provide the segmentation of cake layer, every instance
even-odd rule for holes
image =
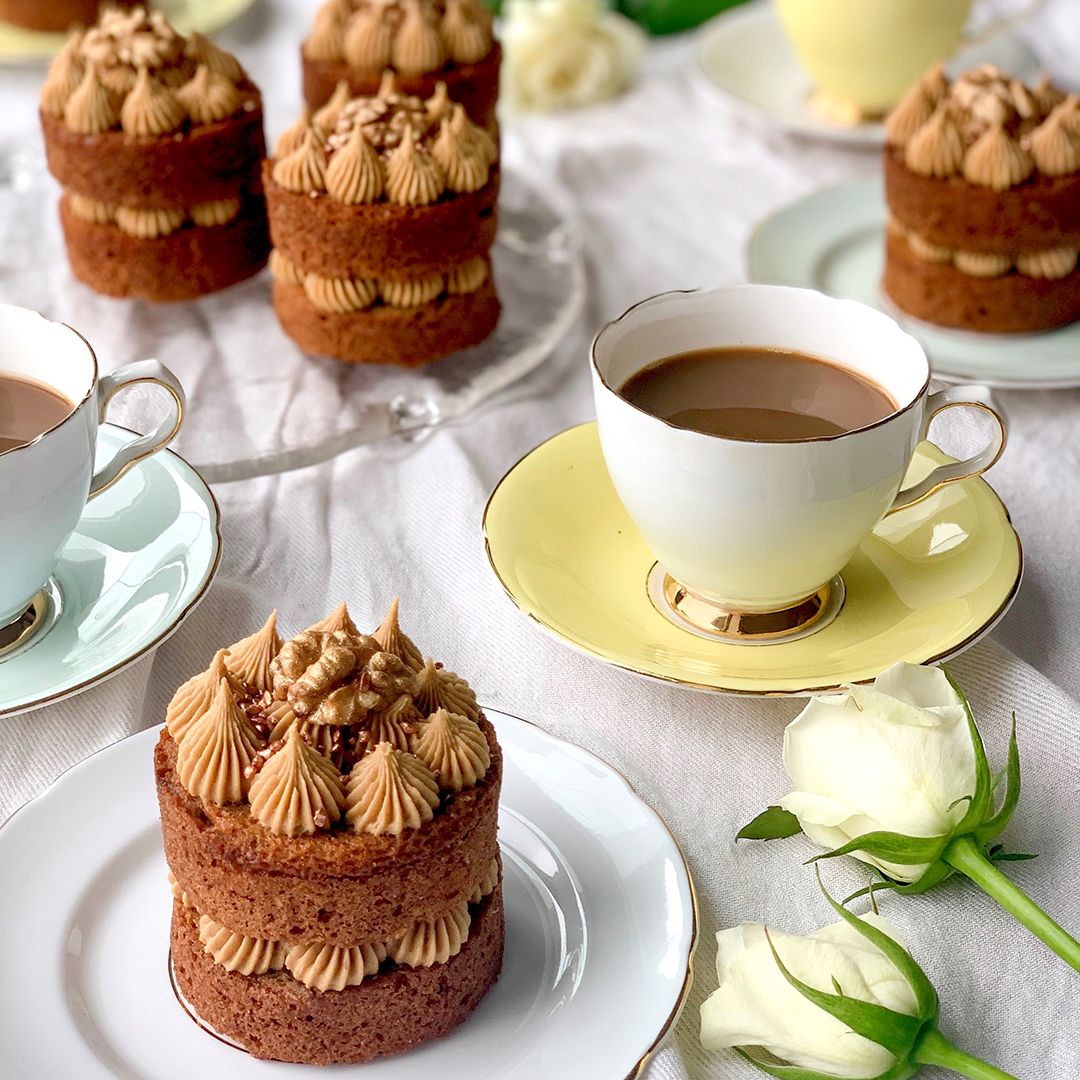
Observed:
[[[188,300],[222,289],[254,275],[266,264],[270,249],[263,198],[257,195],[246,195],[239,215],[225,226],[202,227],[189,223],[174,232],[150,240],[133,237],[114,224],[97,224],[82,219],[73,212],[67,195],[61,196],[59,207],[70,264],[75,277],[105,295],[159,302]]]
[[[492,333],[498,321],[501,308],[490,275],[476,292],[445,296],[440,300],[414,308],[397,308],[381,305],[345,314],[323,312],[314,307],[301,287],[276,281],[273,289],[274,307],[284,330],[308,354],[330,356],[344,361],[388,364],[415,367],[479,343]]]
[[[1080,269],[1060,279],[1033,278],[1014,271],[998,277],[983,278],[962,272],[949,263],[930,262],[915,255],[902,238],[890,234],[887,238],[887,256],[883,284],[886,294],[904,311],[920,319],[939,325],[994,333],[1022,333],[1052,329],[1080,319]]]
[[[469,117],[475,122],[494,131],[501,51],[496,42],[490,53],[480,61],[470,64],[449,64],[439,71],[412,76],[396,73],[396,86],[402,93],[426,99],[433,94],[438,83],[445,82],[450,99],[463,105]],[[352,68],[342,62],[308,60],[301,49],[304,97],[309,107],[314,111],[330,99],[339,81],[347,81],[353,96],[373,96],[378,92],[382,71],[365,72]]]
[[[269,161],[262,167],[273,245],[304,271],[328,277],[408,279],[445,271],[473,257],[486,255],[496,236],[499,172],[496,166],[488,183],[475,193],[450,194],[432,205],[413,207],[386,201],[349,206],[324,194],[316,196],[286,190],[271,178],[272,165]]]
[[[258,188],[260,163],[265,156],[262,104],[258,90],[248,82],[240,87],[244,102],[242,110],[220,122],[196,125],[180,137],[175,134],[138,139],[116,130],[90,136],[73,132],[62,119],[41,112],[49,170],[65,188],[108,204],[136,208],[181,208],[233,196],[238,188]]]
[[[469,937],[458,954],[443,964],[414,968],[400,967],[387,960],[378,973],[340,991],[312,991],[283,971],[248,977],[216,965],[199,940],[196,913],[174,901],[171,938],[171,960],[177,986],[198,1015],[219,1033],[241,1043],[254,1057],[308,1064],[357,1063],[405,1050],[424,1041],[445,1036],[467,1017],[500,975],[505,934],[501,883],[485,900],[469,909],[472,919]]]
[[[33,30],[48,32],[63,32],[75,24],[90,25],[97,19],[101,0],[0,0],[0,20]],[[140,0],[109,0],[109,6],[127,9],[134,7]]]
[[[961,175],[942,179],[921,176],[906,167],[901,151],[889,146],[884,155],[886,200],[890,209],[903,225],[933,244],[964,251],[1014,255],[1068,246],[1080,246],[1080,172],[1052,178],[1038,174],[1025,182],[1001,191],[968,183]]]
[[[502,756],[489,721],[480,718],[489,745],[492,763],[479,783],[456,794],[447,794],[435,818],[418,829],[406,829],[400,836],[357,833],[347,828],[298,837],[279,836],[252,818],[248,805],[210,806],[186,793],[175,771],[176,744],[164,729],[155,751],[155,768],[166,858],[177,881],[198,909],[226,927],[246,935],[296,943],[327,942],[345,946],[395,937],[415,921],[434,920],[470,897],[482,882],[498,849],[496,837]]]

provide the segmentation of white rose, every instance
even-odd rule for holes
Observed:
[[[785,1062],[835,1077],[873,1079],[889,1071],[896,1059],[888,1049],[860,1035],[804,997],[785,977],[776,962],[761,923],[748,923],[717,933],[719,987],[701,1006],[701,1041],[706,1050],[734,1047],[762,1047]],[[919,1012],[916,997],[905,975],[874,945],[851,926],[842,921],[803,938],[770,929],[769,933],[778,955],[793,976],[817,990],[836,995],[838,984],[843,995],[916,1017]],[[861,919],[904,945],[896,930],[878,915],[866,914]]]
[[[502,90],[509,103],[518,109],[546,111],[583,106],[614,97],[629,86],[637,63],[645,47],[646,35],[633,21],[607,8],[601,0],[508,0],[503,9],[504,19],[501,36],[503,51]]]
[[[976,792],[975,755],[965,709],[941,669],[899,663],[878,677],[873,688],[854,687],[847,693],[814,698],[785,731],[784,764],[795,788],[781,802],[782,807],[795,815],[811,840],[833,850],[868,832],[887,831],[914,837],[948,836],[963,817],[968,803],[957,801]],[[926,865],[896,865],[857,851],[853,854],[902,882],[916,881],[927,870]]]

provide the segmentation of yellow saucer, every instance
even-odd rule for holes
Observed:
[[[523,612],[557,637],[591,655],[639,674],[701,690],[760,695],[799,695],[872,679],[898,660],[921,663],[954,657],[988,632],[1006,612],[1019,588],[1023,553],[1006,509],[986,481],[975,479],[951,484],[923,501],[884,519],[841,573],[848,593],[840,615],[820,632],[795,641],[750,647],[709,641],[676,627],[654,608],[646,591],[646,578],[655,560],[614,492],[601,452],[595,423],[564,431],[531,452],[504,477],[490,498],[484,517],[485,546],[492,568],[511,599]],[[905,486],[925,476],[934,466],[951,460],[929,441],[918,447]]]

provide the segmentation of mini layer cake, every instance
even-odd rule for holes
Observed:
[[[161,301],[187,300],[229,286],[258,272],[267,262],[269,243],[259,166],[265,155],[261,96],[233,57],[196,33],[187,39],[177,34],[159,13],[107,11],[92,29],[74,33],[51,67],[41,95],[41,115],[49,168],[64,188],[59,210],[74,276],[106,295]]]
[[[1080,317],[1080,98],[1064,95],[1044,78],[1033,89],[985,64],[949,83],[939,66],[923,77],[888,118],[884,176],[889,215],[884,290],[901,310],[933,324],[987,332],[1032,332],[1056,328]]]
[[[417,366],[483,341],[494,329],[501,311],[492,280],[489,251],[497,233],[498,147],[489,133],[468,119],[462,106],[449,100],[443,83],[427,101],[399,93],[389,72],[376,98],[350,98],[346,83],[309,121],[305,116],[278,140],[275,159],[265,163],[263,173],[273,246],[269,265],[274,278],[274,305],[284,330],[307,352],[349,361]]]
[[[466,681],[427,659],[399,628],[396,599],[381,625],[370,635],[359,633],[344,606],[283,645],[273,613],[261,630],[215,655],[210,667],[181,686],[170,703],[154,762],[164,844],[173,891],[171,958],[174,980],[187,1005],[207,1024],[257,1057],[308,1064],[359,1063],[446,1035],[474,1009],[501,971],[504,932],[497,820],[503,758],[493,730]]]
[[[54,32],[64,32],[76,25],[89,25],[96,21],[102,4],[100,0],[0,0],[0,20],[35,31]],[[108,0],[108,7],[129,9],[136,5],[137,0]]]
[[[471,119],[494,131],[499,78],[500,50],[492,35],[492,15],[480,0],[327,0],[318,13],[310,36],[302,47],[304,96],[311,111],[326,103],[343,80],[353,96],[374,96],[386,68],[396,72],[401,92],[425,98],[432,96],[439,81],[445,83],[451,98],[463,105]]]

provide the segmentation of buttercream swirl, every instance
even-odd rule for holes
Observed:
[[[217,805],[242,802],[249,784],[245,771],[260,747],[258,735],[236,702],[227,680],[222,678],[210,710],[192,722],[180,742],[177,753],[176,769],[181,783],[190,794]]]
[[[51,64],[44,84],[41,91],[40,102],[42,111],[57,118],[63,117],[67,101],[78,87],[85,73],[84,64],[78,53],[79,36],[71,36]]]
[[[418,147],[411,126],[406,126],[400,145],[390,153],[387,164],[386,193],[391,201],[400,205],[421,206],[435,202],[445,190],[445,177],[443,168],[431,155]]]
[[[312,117],[312,123],[325,132],[330,132],[334,130],[343,107],[350,99],[351,95],[348,82],[344,80],[339,80],[331,97]]]
[[[186,56],[200,66],[205,66],[214,74],[221,76],[233,85],[245,79],[245,72],[236,57],[219,47],[197,31],[193,31],[188,38],[184,49]]]
[[[205,952],[213,958],[214,963],[231,972],[237,972],[246,976],[262,975],[271,970],[279,970],[285,966],[287,949],[283,942],[246,936],[223,927],[207,915],[201,915],[199,921],[199,936]]]
[[[451,122],[451,130],[461,141],[472,144],[490,166],[498,161],[498,148],[494,139],[487,130],[469,120],[463,106],[455,103],[452,107]]]
[[[483,256],[477,256],[453,268],[447,275],[447,291],[452,294],[466,294],[477,291],[488,277],[488,262]]]
[[[927,91],[924,83],[921,79],[904,96],[887,118],[885,124],[886,135],[890,146],[903,147],[914,133],[933,116],[936,103]]]
[[[272,276],[275,280],[283,283],[303,287],[304,274],[294,263],[277,248],[271,248],[268,265]]]
[[[99,200],[74,192],[68,191],[68,197],[69,205],[73,213],[82,220],[96,224],[107,224],[116,221],[116,207]]]
[[[259,630],[229,646],[224,661],[226,666],[238,681],[257,696],[272,689],[271,663],[282,647],[282,641],[277,632],[276,623],[277,613],[275,609]]]
[[[318,310],[340,314],[344,314],[365,309],[375,302],[378,294],[378,283],[371,279],[333,278],[307,272],[304,277],[303,286],[307,297]]]
[[[476,140],[463,139],[453,131],[451,118],[444,116],[440,124],[440,131],[432,146],[431,155],[442,166],[446,176],[446,186],[449,190],[460,193],[474,192],[485,186],[488,180],[489,167],[485,154]]]
[[[333,611],[321,620],[307,628],[307,632],[317,632],[332,633],[343,631],[356,636],[359,632],[348,611],[346,601],[342,600]]]
[[[344,53],[347,63],[354,68],[367,72],[380,72],[389,67],[392,58],[393,28],[386,16],[389,8],[379,4],[373,4],[356,12],[346,24],[344,36]]]
[[[1014,78],[1009,81],[1009,89],[1015,109],[1022,119],[1029,119],[1035,116],[1039,111],[1038,105],[1031,92],[1021,80]]]
[[[379,644],[384,651],[392,653],[405,663],[411,670],[418,672],[423,668],[423,657],[419,649],[411,639],[401,630],[399,620],[399,597],[395,597],[389,606],[387,612],[379,626],[371,635]]]
[[[285,958],[285,965],[293,976],[310,989],[322,992],[342,990],[351,985],[359,985],[365,977],[374,975],[378,972],[380,963],[386,958],[386,948],[380,943],[365,944],[349,947],[335,946],[328,943],[317,944],[301,945],[289,949]]]
[[[288,190],[299,193],[317,193],[325,190],[325,176],[327,164],[326,153],[321,139],[314,133],[320,130],[311,126],[305,134],[300,146],[285,157],[276,161],[273,167],[272,176],[275,182]]]
[[[343,22],[340,7],[335,0],[330,0],[317,11],[311,31],[303,46],[304,55],[311,61],[336,62],[344,60],[343,47]]]
[[[298,725],[292,725],[282,748],[270,756],[251,783],[248,798],[252,816],[276,834],[292,837],[312,834],[337,822],[346,806],[343,778],[334,764],[303,739]]]
[[[264,714],[268,721],[273,720],[275,725],[268,740],[272,743],[284,738],[292,724],[297,722],[298,718],[292,706],[287,700],[275,700],[265,709]]]
[[[423,720],[422,716],[409,695],[403,695],[386,709],[370,714],[358,736],[357,748],[370,749],[381,743],[388,743],[395,749],[409,752],[413,752],[417,732]]]
[[[925,92],[936,106],[944,99],[949,90],[949,83],[943,63],[937,63],[928,70],[919,81]]]
[[[129,65],[119,65],[115,67],[99,69],[98,74],[103,84],[121,98],[130,92],[135,86],[137,79],[137,70]]]
[[[1066,123],[1067,112],[1059,105],[1050,114],[1028,137],[1028,147],[1032,158],[1041,173],[1047,176],[1058,176],[1070,174],[1080,169],[1080,138]]]
[[[500,870],[498,857],[492,859],[483,877],[474,890],[469,899],[470,904],[478,904],[495,889],[498,883]]]
[[[241,94],[232,81],[222,74],[214,71],[205,64],[200,64],[192,78],[177,90],[176,95],[196,124],[208,124],[220,121],[230,116],[240,108],[242,101]]]
[[[393,39],[391,56],[393,67],[402,74],[409,76],[420,75],[438,70],[446,61],[446,46],[438,27],[434,22],[432,16],[419,0],[404,0],[404,16]]]
[[[346,144],[332,154],[326,174],[326,190],[332,197],[343,203],[352,205],[377,202],[381,197],[384,189],[383,165],[377,152],[365,136],[361,125],[356,125]]]
[[[160,136],[175,130],[182,124],[186,116],[185,107],[171,90],[151,78],[148,68],[142,66],[138,71],[135,85],[124,101],[120,115],[122,128],[126,134],[138,137]]]
[[[1053,280],[1064,278],[1076,269],[1080,250],[1072,247],[1060,247],[1017,256],[1016,265],[1018,270],[1029,277]]]
[[[1053,85],[1048,74],[1043,72],[1031,92],[1033,97],[1040,111],[1045,114],[1049,113],[1066,99],[1065,93]]]
[[[927,261],[937,263],[945,263],[951,260],[953,252],[950,248],[934,244],[914,232],[907,232],[906,239],[909,247],[916,256]]]
[[[126,233],[138,239],[150,240],[171,234],[182,226],[186,216],[184,210],[172,208],[138,209],[127,207],[118,207],[116,213],[116,223]]]
[[[274,156],[278,159],[284,158],[300,147],[311,125],[310,116],[310,110],[305,106],[299,118],[287,129],[279,135],[274,148]]]
[[[404,309],[421,306],[434,300],[444,289],[445,282],[442,274],[434,273],[418,279],[398,280],[381,280],[378,285],[379,293],[386,305]]]
[[[183,907],[188,908],[193,908],[194,906],[188,893],[181,888],[171,869],[169,869],[167,875],[171,893],[175,899],[179,899]]]
[[[240,200],[235,198],[227,198],[196,204],[189,209],[189,216],[195,225],[205,227],[219,227],[228,224],[238,216],[242,205]]]
[[[452,104],[445,82],[441,81],[436,84],[434,93],[424,103],[425,111],[429,125],[439,122],[442,118],[450,113]]]
[[[467,717],[439,708],[426,720],[416,742],[414,753],[431,768],[436,775],[441,789],[457,792],[475,785],[485,775],[490,763],[490,753],[487,741],[477,723]]]
[[[400,937],[387,943],[387,953],[398,964],[411,967],[429,967],[438,963],[444,963],[459,952],[468,937],[471,921],[467,903],[461,903],[444,916],[432,921],[418,921]]]
[[[355,831],[377,835],[400,835],[407,829],[416,829],[434,817],[434,809],[439,805],[439,788],[437,779],[428,766],[410,753],[399,750],[384,742],[377,745],[372,752],[361,758],[352,768],[347,786],[348,822]]]
[[[228,649],[220,649],[215,654],[208,668],[185,681],[173,695],[166,712],[166,727],[174,740],[180,743],[191,724],[209,710],[216,696],[221,679],[227,679],[233,692],[238,697],[245,693],[245,688],[228,669],[225,659]]]
[[[962,251],[953,252],[953,265],[960,271],[969,275],[984,278],[998,277],[1008,273],[1012,266],[1012,261],[1009,256],[991,253]]]
[[[447,0],[445,12],[441,21],[441,31],[451,58],[458,64],[469,64],[478,62],[490,52],[492,43],[491,16],[485,7],[469,0]]]
[[[474,721],[479,721],[480,711],[475,694],[467,682],[455,673],[446,670],[429,658],[417,678],[416,704],[424,715],[429,715],[441,708],[453,713],[465,716]]]
[[[66,101],[63,115],[66,126],[74,132],[85,135],[99,134],[108,131],[118,123],[120,117],[115,95],[103,85],[92,66],[87,66],[82,79]]]
[[[960,133],[946,107],[944,104],[938,106],[931,118],[912,135],[906,144],[904,157],[907,167],[920,175],[945,178],[955,174],[960,168],[964,159],[964,147]]]
[[[1001,124],[994,124],[969,148],[963,162],[963,175],[970,183],[991,188],[996,191],[1002,191],[1022,182],[1034,171],[1034,163],[1018,142],[1008,135]]]

